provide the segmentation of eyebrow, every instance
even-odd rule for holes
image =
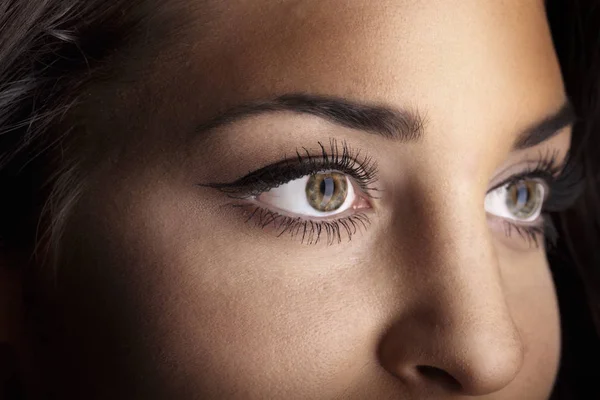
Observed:
[[[535,124],[520,135],[513,146],[513,150],[522,150],[536,146],[552,138],[565,128],[572,125],[578,120],[574,108],[570,102],[566,101],[556,113]]]
[[[307,94],[287,94],[272,99],[255,101],[235,106],[221,113],[198,126],[194,132],[199,133],[204,133],[239,121],[250,117],[267,113],[290,112],[311,115],[327,120],[341,126],[374,134],[381,137],[401,142],[416,142],[424,135],[425,120],[418,112],[406,109],[398,109],[382,105],[360,103],[340,98]],[[558,112],[533,125],[518,136],[512,150],[522,150],[537,146],[553,137],[566,127],[575,123],[577,119],[573,106],[570,102],[566,101]]]
[[[423,136],[425,122],[418,112],[397,109],[381,105],[372,105],[355,102],[339,98],[305,94],[288,94],[273,99],[253,102],[236,106],[222,113],[202,124],[195,131],[201,133],[253,116],[266,113],[289,112],[312,115],[329,121],[341,126],[374,134],[384,138],[402,142],[413,142],[418,140]]]

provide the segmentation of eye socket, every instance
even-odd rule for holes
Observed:
[[[484,205],[486,212],[499,217],[521,222],[534,222],[540,217],[546,196],[546,187],[542,182],[535,180],[520,180],[520,181],[508,183],[488,193],[486,196]]]
[[[298,178],[262,193],[255,197],[256,201],[298,216],[319,217],[326,217],[341,214],[352,208],[365,208],[364,204],[359,204],[361,199],[356,193],[355,186],[349,177],[342,173],[334,171],[326,171]]]

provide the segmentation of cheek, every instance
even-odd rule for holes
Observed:
[[[503,280],[508,283],[505,288],[508,305],[525,347],[525,361],[521,375],[531,382],[532,387],[545,388],[551,388],[558,370],[560,354],[560,321],[557,300],[553,280],[543,252],[536,252],[524,255],[517,252],[510,255],[502,260],[505,266],[511,265],[516,267],[502,269]]]
[[[347,247],[337,245],[325,250],[292,243],[289,238],[273,238],[219,211],[218,201],[201,197],[193,186],[160,184],[153,178],[147,188],[131,188],[109,196],[97,194],[81,204],[81,211],[75,214],[67,235],[70,258],[61,266],[62,298],[67,314],[65,348],[69,347],[74,374],[100,397],[109,386],[126,387],[135,394],[145,393],[147,398],[291,398],[300,393],[306,398],[334,398],[354,384],[372,393],[389,393],[398,389],[378,366],[375,354],[386,324],[404,305],[393,293],[408,293],[384,266],[391,260],[370,260],[375,245],[364,238]],[[550,388],[557,370],[559,349],[559,321],[552,281],[542,253],[497,252],[505,257],[500,260],[502,275],[507,302],[525,347],[525,364],[515,381],[514,390]],[[521,390],[513,398],[522,397]]]
[[[113,201],[118,207],[113,208],[100,196],[82,208],[98,210],[92,214],[81,213],[71,228],[71,232],[82,232],[77,226],[93,226],[95,230],[84,235],[73,234],[71,240],[71,260],[62,266],[62,279],[73,283],[64,294],[64,303],[77,304],[68,323],[77,327],[76,342],[92,344],[103,351],[91,355],[98,364],[85,373],[98,374],[101,367],[107,380],[127,379],[130,385],[141,385],[147,393],[164,393],[167,398],[191,398],[200,393],[206,398],[224,398],[236,394],[241,398],[289,397],[291,393],[313,394],[329,398],[338,394],[352,377],[359,377],[360,369],[375,351],[379,334],[373,277],[366,279],[367,267],[357,267],[339,254],[326,257],[307,246],[301,251],[289,251],[290,238],[270,239],[275,245],[261,247],[246,226],[244,233],[238,232],[232,222],[212,212],[219,207],[205,208],[198,204],[198,194],[156,185],[152,191],[139,190],[140,196]],[[114,338],[101,343],[103,336]],[[241,218],[238,226],[245,227]]]
[[[218,398],[235,393],[246,393],[245,398],[258,398],[289,397],[291,393],[317,394],[316,388],[332,390],[327,399],[338,393],[341,376],[356,374],[355,368],[371,349],[366,338],[375,341],[375,332],[369,332],[370,323],[364,319],[369,307],[357,300],[361,297],[350,298],[341,288],[343,283],[324,276],[320,283],[295,274],[286,275],[277,262],[261,263],[261,258],[249,263],[245,256],[235,259],[227,258],[215,259],[213,264],[196,264],[203,270],[184,282],[175,282],[163,286],[161,298],[169,300],[162,302],[164,319],[159,323],[172,328],[161,337],[157,338],[157,346],[168,350],[173,361],[185,370],[185,374],[169,378],[195,382],[195,390]],[[292,259],[286,267],[303,267]],[[267,269],[277,270],[277,274],[264,271]],[[215,279],[215,270],[220,276]]]
[[[178,371],[163,369],[167,381],[210,398],[224,398],[236,395],[240,398],[294,398],[294,393],[310,397],[334,398],[353,377],[360,379],[360,369],[374,354],[379,334],[373,286],[361,277],[363,270],[334,259],[299,256],[285,250],[286,237],[282,244],[260,249],[255,239],[240,240],[237,233],[227,240],[219,239],[219,229],[207,229],[204,235],[182,240],[178,246],[165,247],[170,262],[164,264],[163,278],[143,290],[153,294],[151,312],[147,317],[153,331],[163,331],[155,340],[155,346],[165,352],[167,365],[178,365]]]

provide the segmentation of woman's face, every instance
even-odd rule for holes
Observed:
[[[56,282],[48,287],[45,312],[57,322],[50,329],[48,365],[60,366],[50,380],[66,394],[88,398],[259,399],[455,399],[476,396],[486,399],[546,399],[552,388],[559,360],[559,320],[553,284],[545,255],[542,217],[536,215],[568,150],[570,115],[542,1],[266,0],[206,2],[178,1],[151,12],[130,49],[114,59],[119,78],[91,87],[75,116],[87,125],[86,183],[66,225]]]

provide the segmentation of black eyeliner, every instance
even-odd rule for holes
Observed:
[[[351,177],[367,196],[374,197],[372,193],[379,190],[373,186],[377,180],[377,164],[372,158],[358,150],[351,149],[345,141],[339,144],[335,139],[331,139],[328,148],[319,141],[320,153],[315,155],[305,148],[298,149],[294,157],[266,166],[230,183],[219,183],[199,184],[198,186],[213,188],[225,193],[232,199],[247,200],[299,178],[328,171],[338,171]],[[251,222],[261,229],[271,228],[280,237],[287,234],[294,238],[300,238],[301,243],[310,245],[322,242],[325,235],[327,245],[341,242],[343,237],[351,241],[353,236],[366,229],[371,221],[366,213],[358,213],[331,220],[316,220],[287,216],[254,204],[230,203],[233,208],[241,209],[245,213],[246,224]]]
[[[199,184],[199,186],[213,188],[225,193],[234,198],[242,199],[255,197],[269,190],[276,188],[293,180],[324,171],[335,170],[348,175],[353,178],[366,195],[373,197],[372,193],[379,190],[373,186],[377,180],[377,164],[371,157],[362,154],[360,150],[352,150],[345,141],[340,144],[332,138],[328,149],[319,141],[320,155],[314,155],[305,148],[296,151],[296,156],[292,158],[286,158],[282,161],[269,165],[250,173],[234,182],[226,183],[217,183]]]
[[[558,232],[549,213],[563,211],[572,206],[582,193],[584,185],[581,166],[568,155],[563,163],[558,162],[558,151],[544,155],[540,155],[540,159],[535,167],[524,172],[512,176],[491,190],[507,185],[516,184],[520,182],[537,179],[545,182],[549,190],[549,195],[543,205],[540,225],[520,225],[512,221],[505,220],[505,231],[508,237],[514,232],[530,243],[539,248],[539,237],[543,235],[547,244],[554,246],[558,239]]]

